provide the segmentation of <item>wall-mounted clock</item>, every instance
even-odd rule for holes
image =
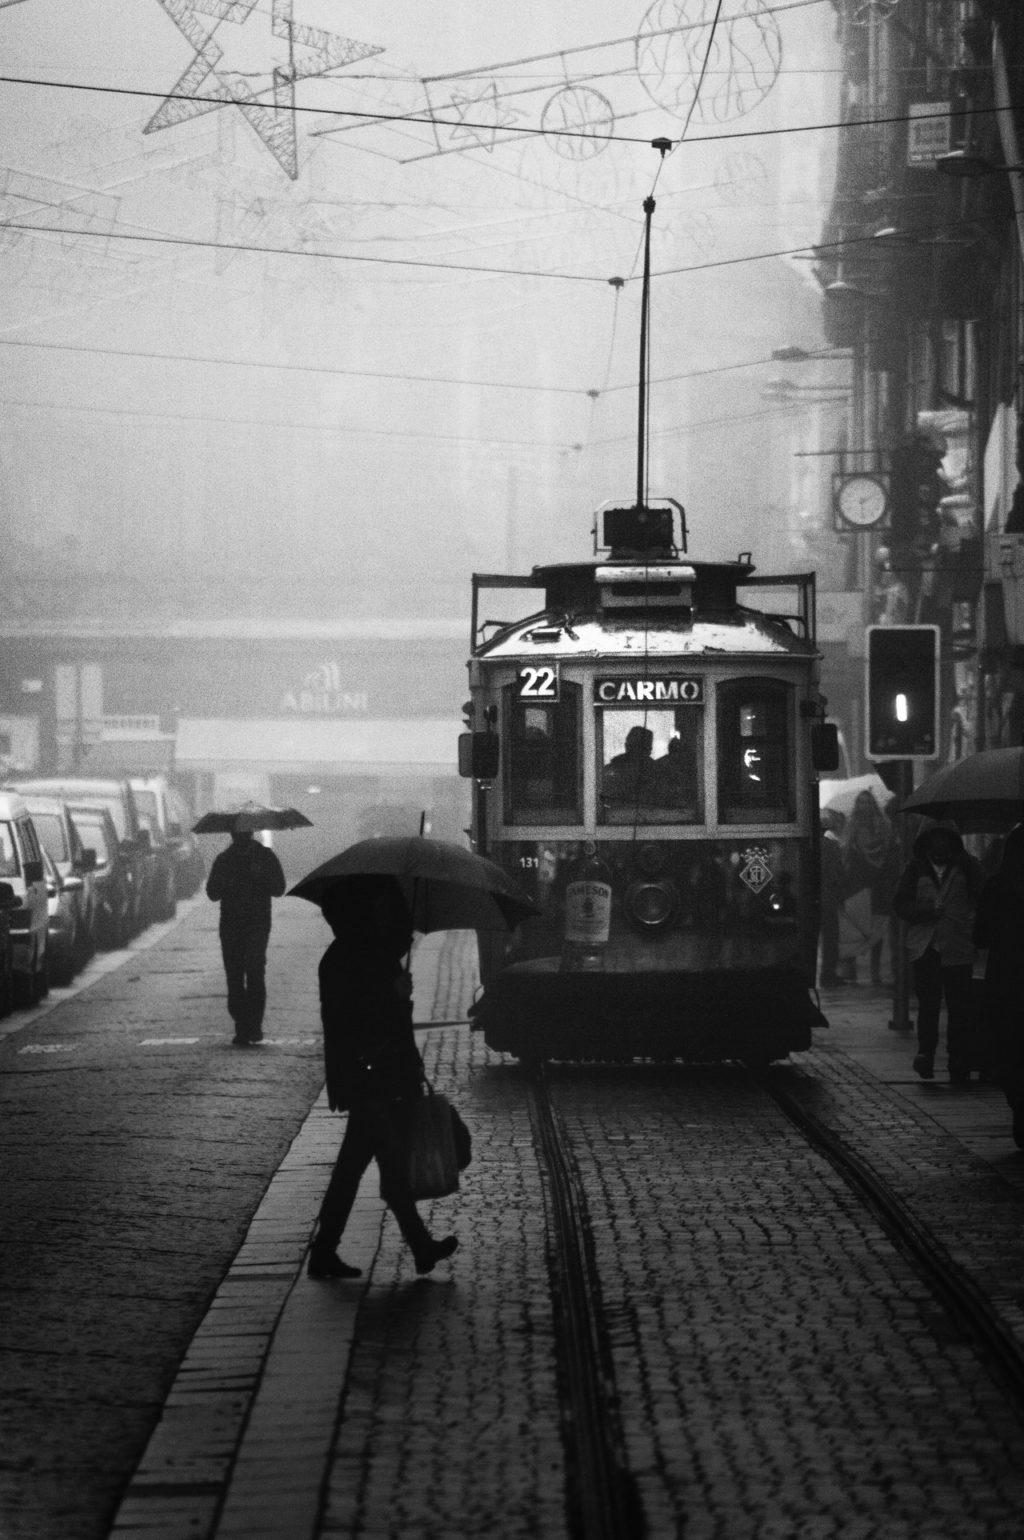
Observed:
[[[842,525],[860,529],[876,527],[885,519],[889,508],[889,491],[887,478],[879,473],[865,473],[860,472],[834,477],[833,498],[835,511]]]

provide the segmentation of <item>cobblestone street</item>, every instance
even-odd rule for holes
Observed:
[[[474,1158],[457,1195],[423,1208],[434,1233],[458,1233],[459,1253],[420,1280],[368,1172],[342,1251],[365,1272],[355,1284],[318,1284],[304,1277],[305,1248],[343,1124],[318,1099],[320,1056],[312,981],[325,934],[314,913],[284,908],[273,955],[269,1047],[251,1054],[229,1052],[215,935],[202,906],[83,991],[8,1032],[1,1045],[13,1188],[33,1199],[4,1253],[3,1538],[201,1536],[214,1540],[567,1535],[565,1422],[549,1276],[550,1235],[524,1073],[460,1025],[476,985],[471,937],[425,937],[413,960],[420,1039],[431,1081],[454,1098],[473,1133]],[[625,1442],[650,1536],[974,1536],[1016,1540],[1023,1501],[1024,1431],[998,1383],[860,1201],[746,1073],[726,1067],[552,1067],[547,1076],[584,1190]],[[907,1035],[890,1031],[882,993],[861,989],[829,1005],[834,1027],[816,1034],[814,1049],[772,1072],[883,1172],[921,1223],[933,1226],[1018,1334],[1024,1253],[1019,1169],[1001,1096],[992,1086],[924,1087],[910,1073]]]

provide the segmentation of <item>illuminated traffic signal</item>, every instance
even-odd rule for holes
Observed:
[[[867,628],[867,757],[874,759],[936,758],[939,751],[939,627],[931,625],[873,626]]]

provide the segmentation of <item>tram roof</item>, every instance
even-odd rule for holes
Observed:
[[[606,656],[814,655],[814,573],[754,577],[754,565],[744,557],[734,562],[703,562],[683,556],[648,561],[597,560],[536,566],[528,576],[474,575],[474,588],[520,588],[544,591],[544,608],[514,621],[480,620],[474,605],[477,656],[491,658],[527,654],[580,658]],[[793,614],[740,601],[738,590],[794,589],[800,596]],[[482,633],[488,627],[496,628],[486,639]]]

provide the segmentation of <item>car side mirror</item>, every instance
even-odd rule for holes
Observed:
[[[152,835],[150,829],[140,829],[137,834],[134,843],[135,848],[145,854],[152,850],[153,844]]]
[[[24,863],[24,877],[27,884],[34,884],[42,882],[44,878],[44,866],[42,860],[26,860]]]
[[[19,900],[12,886],[6,882],[0,882],[0,910],[17,907]]]
[[[83,848],[76,864],[81,871],[86,872],[94,871],[97,866],[97,854],[95,848],[90,847]]]

